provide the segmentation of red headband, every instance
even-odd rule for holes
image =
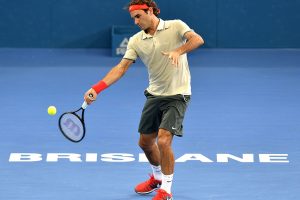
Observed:
[[[150,8],[145,4],[141,4],[143,5],[131,5],[129,8],[129,12],[131,12],[137,10],[142,10]]]

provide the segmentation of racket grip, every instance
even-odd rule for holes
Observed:
[[[86,109],[88,105],[86,101],[84,101],[81,107],[83,108],[81,109]]]

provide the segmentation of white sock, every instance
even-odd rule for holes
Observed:
[[[158,166],[151,165],[153,173],[155,180],[162,180],[162,176],[161,167],[160,165]]]
[[[165,190],[167,193],[171,194],[171,189],[173,178],[173,174],[169,175],[166,175],[162,174],[162,184],[160,188],[161,189]]]

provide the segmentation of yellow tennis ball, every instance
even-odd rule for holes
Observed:
[[[55,106],[49,106],[48,109],[48,114],[52,116],[56,114],[57,111]]]

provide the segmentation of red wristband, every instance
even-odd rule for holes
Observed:
[[[108,87],[108,85],[102,80],[100,81],[96,84],[91,87],[96,91],[97,95],[98,94],[102,91]]]

